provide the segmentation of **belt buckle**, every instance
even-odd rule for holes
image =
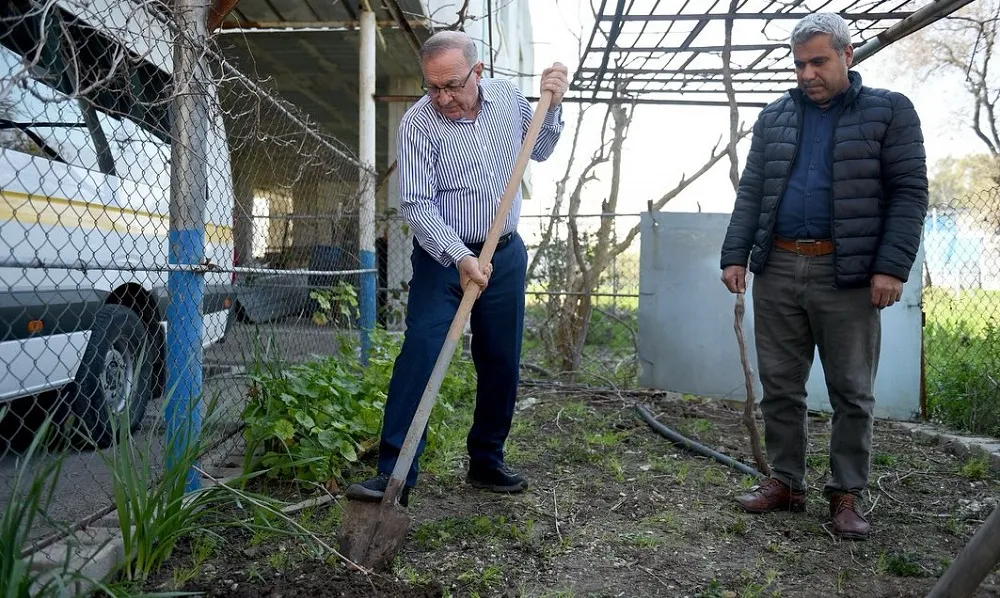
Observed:
[[[801,255],[814,255],[818,250],[823,240],[810,238],[806,239],[797,239],[778,237],[784,248],[794,253]]]
[[[796,251],[801,254],[810,253],[816,248],[818,241],[814,239],[795,239],[795,243]]]

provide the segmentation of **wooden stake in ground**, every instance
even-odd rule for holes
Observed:
[[[734,325],[739,345],[746,384],[746,395],[743,421],[750,435],[752,452],[759,471],[766,476],[771,473],[762,453],[759,436],[753,413],[755,403],[751,371],[747,355],[745,337],[742,324],[745,311],[743,294],[737,294]],[[739,191],[739,167],[736,147],[741,136],[739,132],[739,113],[731,66],[733,18],[726,18],[724,26],[725,35],[722,56],[723,80],[730,110],[730,139],[727,149],[730,160],[730,178],[735,193]],[[729,15],[737,13],[739,0],[730,0]]]
[[[754,406],[756,402],[754,394],[752,372],[749,362],[743,325],[745,310],[745,303],[744,294],[740,293],[736,295],[734,313],[734,327],[739,346],[742,366],[744,373],[746,392],[743,421],[750,435],[752,452],[758,469],[766,476],[770,474],[769,467],[762,452],[759,435],[754,416]]]

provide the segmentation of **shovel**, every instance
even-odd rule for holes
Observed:
[[[466,288],[407,433],[381,501],[375,502],[348,500],[343,513],[339,545],[344,556],[355,564],[374,570],[385,569],[392,561],[406,539],[411,519],[398,500],[402,492],[406,478],[444,376],[479,293],[479,287],[471,280]],[[490,263],[544,118],[552,100],[552,92],[542,92],[503,196],[479,257],[480,269]]]

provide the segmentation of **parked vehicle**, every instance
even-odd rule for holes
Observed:
[[[170,94],[174,37],[163,20],[141,4],[123,0],[58,0],[55,5],[39,0],[8,0],[0,10],[0,335],[0,403],[61,388],[75,418],[100,447],[112,443],[110,417],[128,407],[133,429],[139,424],[150,401],[164,388],[169,211],[171,177]],[[232,265],[233,190],[228,146],[212,86],[207,145],[209,185],[205,211],[205,257],[224,270]],[[206,347],[223,337],[230,305],[231,281],[223,271],[205,275],[203,337]]]

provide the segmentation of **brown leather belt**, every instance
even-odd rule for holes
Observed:
[[[787,239],[775,236],[774,241],[774,247],[786,250],[804,256],[821,256],[830,254],[834,252],[834,242],[830,239]]]

